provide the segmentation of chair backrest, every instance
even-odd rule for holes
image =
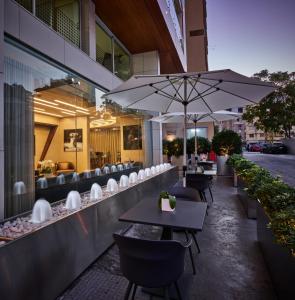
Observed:
[[[200,202],[201,200],[200,195],[196,189],[188,187],[178,186],[174,186],[168,190],[169,194],[170,194],[176,197],[177,200],[183,200]]]
[[[180,277],[184,270],[184,264],[185,248],[179,241],[162,241],[138,239],[117,234],[113,235],[115,241],[119,248],[121,270],[124,276],[131,282],[144,287],[160,287],[167,286],[176,281]]]
[[[189,187],[197,189],[199,191],[203,191],[210,187],[210,179],[207,175],[201,174],[187,174],[186,177],[186,183],[187,187]]]

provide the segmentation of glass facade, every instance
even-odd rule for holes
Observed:
[[[113,73],[123,80],[129,79],[131,75],[131,57],[127,52],[120,44],[116,39],[109,34],[98,24],[96,24],[96,58],[97,62],[98,62],[104,66]]]
[[[80,47],[80,0],[17,0],[17,2],[28,10],[33,13],[40,19],[56,31],[73,43],[79,47]]]
[[[4,73],[4,112],[5,132],[4,136],[5,148],[5,217],[9,217],[30,209],[37,198],[43,197],[50,202],[60,200],[59,191],[68,184],[73,190],[77,182],[94,175],[94,170],[105,166],[132,161],[142,163],[144,159],[143,143],[144,121],[144,116],[131,110],[125,111],[116,103],[104,101],[101,97],[104,91],[85,80],[39,57],[14,43],[6,42],[5,46]]]
[[[96,25],[96,60],[105,67],[112,72],[113,72],[113,51],[112,38],[98,25]]]

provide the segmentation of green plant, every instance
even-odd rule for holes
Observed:
[[[241,139],[239,135],[233,131],[229,130],[224,130],[220,132],[216,134],[215,134],[212,140],[212,146],[213,150],[217,155],[221,156],[230,155],[235,154],[233,153],[240,154],[242,151],[242,143]]]
[[[253,163],[239,155],[234,155],[228,159],[227,163],[233,167],[237,173],[245,182],[247,193],[254,199],[258,199],[270,219],[269,226],[273,232],[276,239],[279,244],[290,249],[291,253],[295,256],[295,189],[286,184],[278,177],[272,177],[268,171]]]
[[[173,209],[176,207],[176,197],[171,195],[166,191],[161,191],[159,197],[158,204],[160,209],[161,209],[162,201],[160,200],[165,199],[169,199],[169,203],[172,210]]]

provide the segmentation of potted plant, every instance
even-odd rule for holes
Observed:
[[[174,211],[174,210],[176,206],[176,200],[175,196],[170,195],[167,191],[162,191],[159,196],[158,205],[159,203],[159,208],[163,211]]]
[[[40,164],[40,173],[46,177],[52,177],[55,170],[55,165],[52,160],[44,160],[39,162]]]
[[[240,137],[238,134],[231,130],[224,130],[220,132],[216,134],[215,134],[212,140],[212,147],[217,156],[217,174],[220,175],[232,175],[232,169],[226,163],[227,160],[229,156],[236,153],[236,154],[240,154],[242,151],[242,142]]]

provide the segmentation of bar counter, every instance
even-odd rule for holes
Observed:
[[[178,181],[177,167],[173,167],[167,170],[136,184],[101,201],[97,202],[36,230],[24,236],[0,246],[0,299],[27,300],[53,300],[64,290],[92,263],[113,243],[112,233],[127,228],[128,224],[118,221],[119,217],[126,211],[145,198],[158,197],[160,191],[166,190]]]

